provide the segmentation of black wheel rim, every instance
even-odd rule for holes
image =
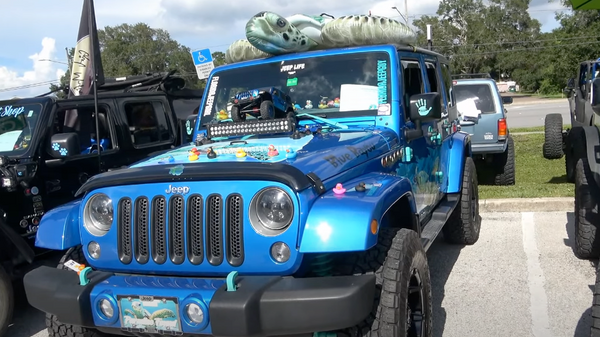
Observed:
[[[417,269],[413,269],[409,283],[407,302],[407,322],[406,337],[419,337],[424,336],[424,332],[426,331],[426,327],[427,321],[426,322],[425,299],[423,285],[420,275]]]

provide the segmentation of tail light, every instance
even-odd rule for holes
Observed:
[[[506,119],[503,118],[498,120],[498,140],[505,140],[507,136],[507,131],[508,133]]]

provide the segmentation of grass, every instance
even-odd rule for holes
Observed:
[[[537,126],[535,127],[513,128],[510,128],[510,132],[512,133],[531,132],[543,132],[544,130],[544,126]],[[563,125],[563,129],[571,128],[571,126],[569,125]]]
[[[544,134],[528,134],[524,135],[513,135],[515,146],[516,184],[512,186],[495,186],[482,183],[487,171],[483,168],[478,169],[479,182],[479,199],[512,198],[555,197],[572,197],[574,194],[574,184],[567,182],[566,177],[564,157],[558,160],[548,160],[542,157],[542,146],[544,139]]]

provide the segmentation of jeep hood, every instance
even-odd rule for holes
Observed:
[[[133,178],[132,182],[155,181],[222,179],[230,180],[236,178],[229,175],[240,173],[239,179],[250,178],[241,175],[251,175],[255,178],[260,178],[260,172],[248,172],[248,170],[262,170],[262,178],[266,174],[279,175],[294,174],[299,175],[313,173],[322,181],[388,152],[397,142],[397,136],[390,128],[352,128],[323,133],[304,135],[298,139],[294,139],[289,136],[254,136],[231,140],[221,141],[199,146],[191,145],[180,147],[132,165],[127,168],[94,176],[81,188],[78,194],[93,188],[116,185],[108,180],[126,181],[126,176]],[[143,176],[149,176],[146,181]],[[103,184],[100,180],[106,180]]]

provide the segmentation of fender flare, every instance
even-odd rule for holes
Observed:
[[[445,142],[443,146],[446,147],[443,151],[447,153],[445,159],[447,162],[447,179],[444,187],[442,185],[442,190],[446,193],[451,194],[460,192],[462,188],[462,180],[465,161],[465,157],[472,157],[471,142],[470,134],[461,131],[452,135],[451,139]]]
[[[78,199],[55,208],[46,213],[42,218],[38,228],[35,245],[38,247],[55,250],[64,250],[81,244],[79,228],[79,207],[82,200]]]
[[[600,186],[600,164],[598,158],[600,158],[600,132],[596,126],[585,126],[581,128],[584,130],[586,151],[585,152],[590,170],[593,173],[594,179],[597,185]]]
[[[378,173],[370,173],[343,183],[347,191],[342,195],[335,195],[331,189],[317,198],[310,209],[304,225],[300,227],[301,232],[299,246],[299,253],[326,253],[356,251],[365,251],[372,247],[376,244],[382,220],[387,211],[401,198],[408,198],[412,212],[416,213],[416,205],[412,195],[412,187],[410,182],[407,178]],[[362,193],[353,189],[361,182],[367,184],[368,189]],[[377,220],[377,230],[374,235],[371,231],[371,224],[373,220]],[[413,218],[407,218],[410,223],[410,228],[414,226]],[[335,216],[332,216],[332,210],[335,210]]]

